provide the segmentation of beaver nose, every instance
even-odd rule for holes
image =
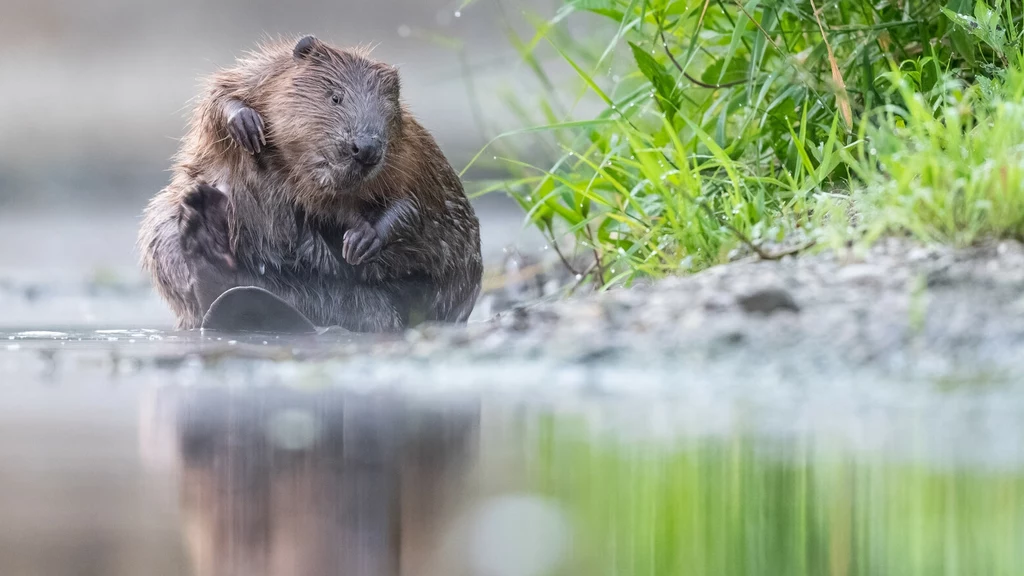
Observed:
[[[382,151],[377,139],[370,137],[357,137],[352,145],[353,158],[359,163],[365,166],[370,167],[377,165],[380,161],[382,156]]]

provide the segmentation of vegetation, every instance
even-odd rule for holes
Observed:
[[[878,0],[568,0],[552,20],[532,20],[537,31],[531,39],[510,35],[543,87],[534,100],[520,92],[508,102],[531,128],[500,136],[477,157],[501,162],[513,176],[485,187],[484,192],[504,191],[514,197],[568,263],[603,285],[707,267],[740,251],[774,258],[810,247],[876,239],[880,234],[912,234],[923,240],[966,244],[990,237],[1024,237],[1024,13],[1019,2],[960,0]],[[569,252],[589,257],[582,268]]]

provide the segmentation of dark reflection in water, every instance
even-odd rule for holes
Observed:
[[[167,423],[173,424],[184,535],[195,576],[237,576],[316,575],[387,576],[403,574],[452,574],[443,555],[445,535],[451,532],[460,505],[471,501],[470,475],[478,432],[479,408],[473,404],[428,406],[391,394],[303,393],[277,387],[234,394],[221,388],[174,389],[173,410]]]
[[[170,370],[146,369],[110,377],[108,363],[90,369],[91,354],[75,365],[58,358],[58,369],[38,380],[0,372],[0,452],[0,576],[362,576],[672,576],[686,574],[745,576],[1024,575],[1024,439],[1019,387],[972,389],[975,399],[956,389],[896,387],[869,412],[845,395],[835,395],[829,405],[805,402],[788,417],[849,413],[845,427],[756,427],[766,409],[710,385],[686,399],[565,393],[552,384],[550,398],[492,385],[473,371],[471,384],[448,387],[428,382],[364,383],[348,362],[329,365],[227,362]],[[803,399],[811,391],[793,391],[786,402]],[[866,381],[857,391],[877,390],[884,385]],[[25,349],[8,358],[34,360]]]

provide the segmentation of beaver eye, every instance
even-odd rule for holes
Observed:
[[[340,105],[342,102],[342,98],[340,94],[336,93],[332,93],[331,98],[331,102],[335,105]]]

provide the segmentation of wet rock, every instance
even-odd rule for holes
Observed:
[[[503,328],[507,328],[516,331],[523,331],[529,328],[529,315],[524,307],[518,306],[510,311],[501,315],[499,319],[500,324]]]
[[[737,301],[742,309],[747,313],[767,315],[782,311],[799,312],[800,308],[790,293],[784,289],[772,287],[760,289],[739,297]]]

